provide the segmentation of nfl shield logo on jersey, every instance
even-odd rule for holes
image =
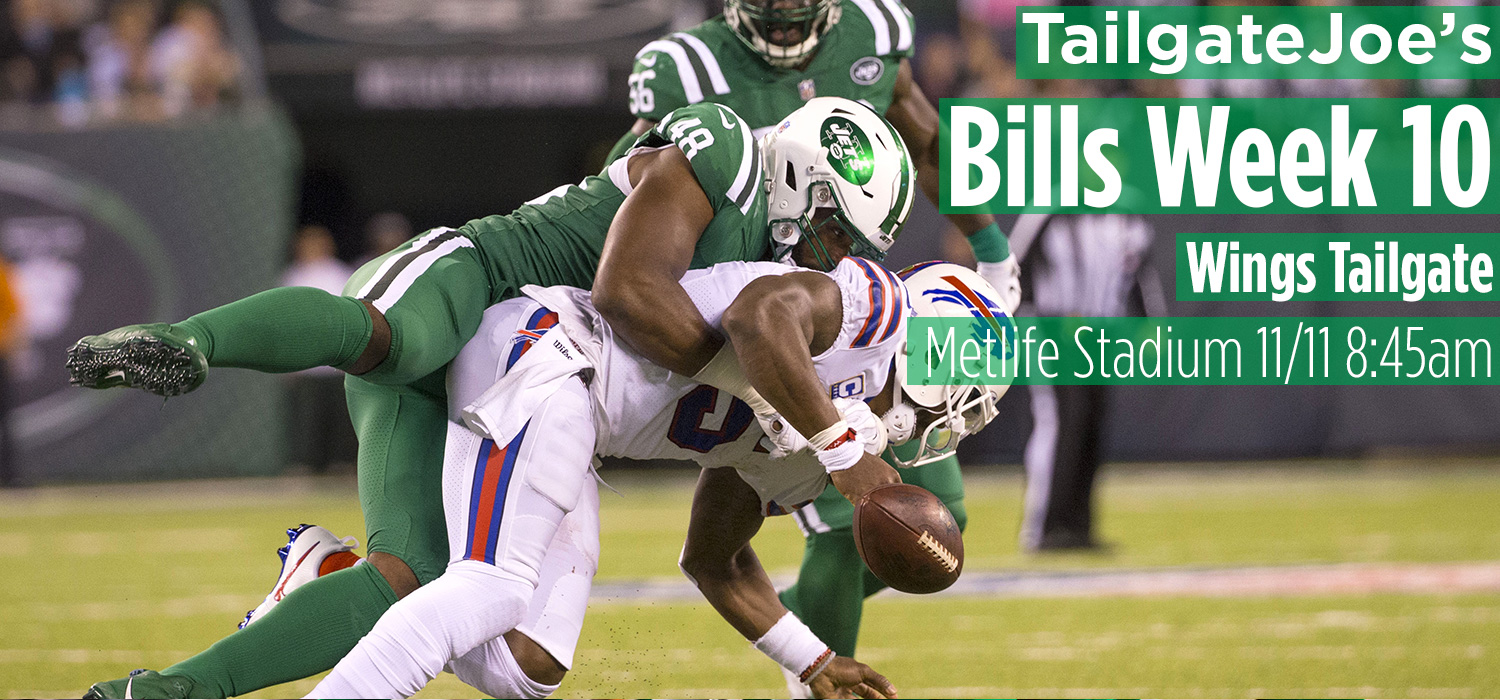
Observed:
[[[872,85],[881,79],[884,69],[883,63],[878,57],[870,56],[858,60],[851,66],[850,73],[851,80],[857,84],[865,86]]]
[[[798,84],[799,95],[803,101],[810,100],[817,96],[814,81],[810,78],[802,81]]]

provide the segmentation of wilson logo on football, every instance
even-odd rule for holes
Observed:
[[[930,532],[925,530],[917,542],[945,567],[947,571],[952,572],[958,568],[958,560],[952,553],[932,536]]]

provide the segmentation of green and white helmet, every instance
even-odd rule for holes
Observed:
[[[915,190],[914,168],[902,138],[890,124],[863,103],[836,97],[821,97],[810,100],[762,137],[761,148],[768,195],[767,202],[771,236],[776,245],[775,256],[779,261],[789,259],[791,248],[806,235],[821,263],[829,271],[839,262],[828,255],[814,229],[813,220],[818,210],[833,209],[831,216],[819,225],[835,222],[854,240],[853,254],[880,262],[896,241],[912,207]]]
[[[773,67],[786,68],[796,66],[813,54],[822,38],[840,18],[839,0],[726,0],[724,14],[727,23],[738,38]]]

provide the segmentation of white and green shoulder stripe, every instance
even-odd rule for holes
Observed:
[[[845,12],[853,11],[861,13],[873,28],[876,56],[894,55],[907,56],[912,52],[914,37],[914,25],[912,15],[900,0],[844,0]]]
[[[736,204],[742,213],[748,213],[759,185],[762,180],[762,165],[757,143],[748,125],[730,109],[722,105],[716,105],[719,110],[723,125],[739,133],[741,145],[741,156],[735,177],[726,193],[727,197]]]
[[[660,68],[653,77],[659,82],[671,75],[675,75],[686,105],[704,101],[706,94],[723,95],[731,91],[718,60],[706,44],[699,38],[683,32],[677,32],[666,37],[648,43],[636,55],[636,73],[641,74],[643,69]],[[670,58],[676,72],[667,73],[664,66],[658,66],[659,58],[655,54],[660,54]]]

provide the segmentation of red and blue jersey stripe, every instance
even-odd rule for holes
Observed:
[[[558,314],[544,307],[540,307],[532,315],[522,329],[518,329],[512,341],[513,347],[507,359],[506,370],[510,369],[542,334],[558,322]]]
[[[502,447],[489,438],[481,442],[472,482],[468,520],[468,540],[463,558],[494,564],[499,531],[504,513],[505,502],[518,453],[527,430],[529,422],[510,443]]]
[[[849,257],[859,267],[869,282],[869,295],[870,313],[851,346],[855,348],[866,347],[877,341],[885,341],[893,335],[905,310],[907,302],[902,285],[890,272],[877,265],[855,257]]]

